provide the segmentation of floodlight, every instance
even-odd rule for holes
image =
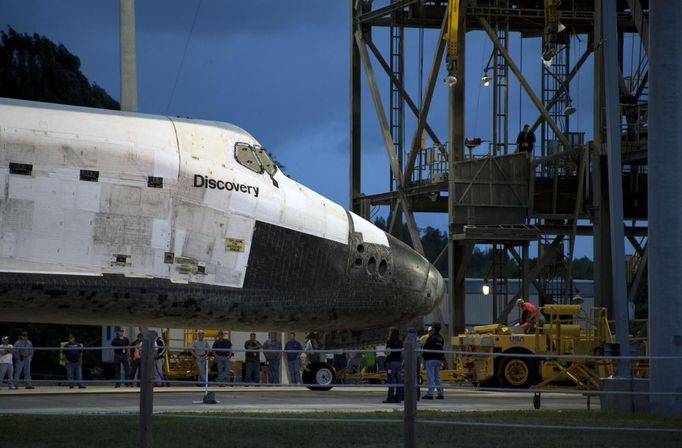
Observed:
[[[547,67],[550,67],[553,61],[553,57],[555,56],[556,52],[556,50],[553,45],[549,44],[545,44],[545,48],[542,54],[542,60],[543,64]]]
[[[445,77],[444,82],[445,83],[447,87],[453,87],[455,86],[457,82],[457,78],[453,75],[449,75]]]
[[[481,79],[481,85],[486,87],[489,86],[491,78],[490,75],[489,77],[486,71],[484,75]]]
[[[485,279],[483,284],[482,287],[482,291],[483,295],[489,295],[490,291],[490,287],[487,283],[487,279]]]
[[[574,107],[570,101],[569,101],[566,106],[564,110],[564,115],[571,115],[575,113],[576,112],[576,108]]]

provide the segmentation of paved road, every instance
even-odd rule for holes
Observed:
[[[352,387],[338,388],[325,392],[290,387],[272,388],[239,387],[211,388],[220,403],[211,405],[200,403],[205,389],[196,387],[155,388],[154,403],[154,412],[272,412],[344,411],[349,412],[388,411],[402,409],[401,405],[380,403],[385,397],[385,388],[373,387]],[[115,389],[109,386],[90,386],[83,390],[52,386],[38,386],[33,390],[0,390],[0,414],[58,414],[135,413],[139,411],[139,390],[134,388]],[[533,410],[532,392],[502,392],[476,391],[471,388],[446,389],[446,400],[420,400],[417,408],[425,410],[464,411],[517,410]],[[579,394],[542,393],[542,409],[587,409],[587,399]],[[591,406],[598,410],[599,400],[593,396]]]

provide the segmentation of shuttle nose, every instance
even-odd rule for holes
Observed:
[[[427,314],[440,304],[445,295],[445,283],[441,275],[436,268],[429,263],[425,258],[401,241],[391,235],[387,234],[393,259],[394,271],[393,277],[396,289],[402,291],[401,305],[404,309],[405,314],[413,318]]]

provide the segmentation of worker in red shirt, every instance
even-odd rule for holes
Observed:
[[[538,307],[529,302],[523,301],[525,299],[519,298],[516,303],[517,307],[521,310],[521,317],[520,322],[526,333],[531,333],[535,332],[535,327],[544,325],[545,319]]]

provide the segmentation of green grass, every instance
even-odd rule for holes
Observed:
[[[682,432],[643,432],[592,430],[569,426],[593,426],[626,428],[662,428],[682,430],[682,418],[668,418],[581,411],[536,411],[443,413],[432,411],[420,411],[417,418],[430,421],[441,420],[462,422],[466,425],[449,426],[418,423],[416,433],[418,446],[430,447],[512,447],[550,446],[554,448],[574,448],[578,446],[616,446],[620,448],[651,446],[677,446]],[[153,432],[154,446],[161,448],[180,447],[184,448],[225,446],[234,447],[303,447],[307,448],[391,446],[403,446],[403,423],[321,422],[317,419],[389,419],[402,420],[402,412],[389,412],[366,413],[248,414],[182,414],[175,416],[153,416]],[[0,445],[15,448],[72,448],[76,446],[103,448],[138,447],[138,417],[130,415],[115,416],[0,416]],[[534,424],[539,425],[566,425],[568,429],[538,429],[506,427],[471,426],[470,423]],[[287,418],[303,417],[305,421],[265,421],[264,417]],[[229,417],[257,417],[258,420],[230,420]]]

